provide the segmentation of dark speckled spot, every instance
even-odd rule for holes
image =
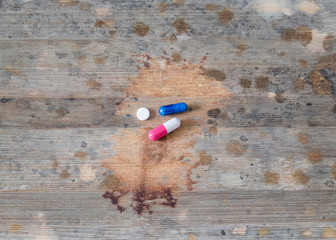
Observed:
[[[256,82],[256,88],[261,90],[266,88],[269,82],[269,78],[267,77],[257,77]]]
[[[207,115],[210,117],[217,118],[219,116],[220,112],[220,111],[217,107],[216,109],[212,109],[207,112]]]
[[[251,81],[247,79],[241,79],[240,81],[240,85],[244,88],[250,88],[251,86]]]
[[[0,99],[1,103],[6,103],[11,100],[9,99],[11,98],[3,98],[1,100]]]

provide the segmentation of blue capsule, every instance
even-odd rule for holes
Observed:
[[[187,110],[187,104],[183,102],[175,104],[174,104],[163,106],[160,107],[159,111],[162,116],[171,114],[183,112]]]

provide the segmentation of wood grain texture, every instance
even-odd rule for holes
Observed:
[[[314,1],[297,0],[293,1],[254,0],[248,1],[129,1],[58,0],[54,1],[27,0],[23,1],[4,0],[0,4],[0,239],[43,239],[47,240],[98,239],[336,239],[336,193],[335,189],[336,169],[336,74],[335,5],[332,0]],[[185,113],[176,115],[183,122],[180,128],[157,142],[150,142],[147,137],[148,131],[170,118],[158,114],[159,106],[185,101],[189,108]],[[151,112],[151,118],[143,123],[136,119],[136,109],[147,106]]]

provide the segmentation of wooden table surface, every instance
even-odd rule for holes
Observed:
[[[253,0],[249,1],[193,0],[151,1],[101,0],[0,0],[0,239],[38,239],[42,240],[99,239],[215,239],[336,239],[336,100],[336,5],[334,0]],[[171,116],[161,116],[158,112],[159,106],[184,101],[189,105],[187,112],[174,115],[183,121],[180,128],[157,142],[150,142],[146,136],[149,130],[168,120]],[[152,117],[146,121],[136,119],[136,110],[140,107],[148,107]]]

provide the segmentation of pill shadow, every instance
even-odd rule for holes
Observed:
[[[149,107],[150,114],[150,118],[155,118],[157,114],[157,113],[154,109],[150,108]]]
[[[193,111],[199,110],[201,108],[200,105],[199,105],[195,103],[190,103],[192,104],[188,104],[188,109],[187,110],[188,112]]]

